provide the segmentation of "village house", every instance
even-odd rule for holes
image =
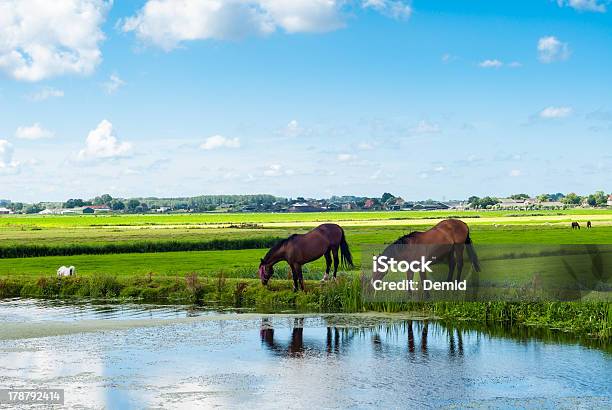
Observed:
[[[4,207],[0,207],[0,214],[10,214],[13,212],[9,209]]]
[[[612,207],[612,194],[610,194],[607,199],[607,206]]]

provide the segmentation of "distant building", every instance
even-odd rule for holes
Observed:
[[[366,209],[373,209],[377,203],[372,199],[369,198],[365,200],[363,208]]]
[[[156,212],[161,213],[165,213],[170,211],[171,209],[171,208],[166,206],[162,206],[158,208],[157,207]]]
[[[608,196],[607,201],[607,206],[608,206],[612,207],[612,194]]]
[[[545,202],[538,202],[537,205],[542,208],[560,209],[565,207],[567,205],[559,201],[547,201]]]
[[[62,210],[63,209],[53,209],[47,208],[37,213],[40,215],[47,215],[60,214]]]
[[[324,209],[317,205],[312,205],[308,203],[304,202],[298,202],[300,203],[295,203],[290,206],[287,210],[289,212],[317,212],[324,211]]]
[[[441,202],[434,202],[428,203],[430,202],[426,203],[417,203],[412,206],[412,208],[403,208],[406,210],[444,210],[449,209],[451,208],[447,205]]]
[[[0,214],[10,214],[13,212],[10,209],[2,207],[1,209],[0,207]]]
[[[500,209],[525,209],[530,204],[524,199],[501,198],[498,198],[499,202],[492,207]]]
[[[354,210],[359,208],[357,204],[354,202],[347,202],[342,204],[342,210]]]

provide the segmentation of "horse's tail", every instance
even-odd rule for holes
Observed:
[[[353,268],[354,266],[351,253],[347,242],[345,237],[344,230],[342,230],[342,234],[340,243],[341,263],[343,267],[348,268]]]
[[[466,238],[465,243],[468,255],[472,264],[473,270],[480,273],[481,269],[479,261],[474,248],[473,243],[470,237],[468,231],[468,234]]]

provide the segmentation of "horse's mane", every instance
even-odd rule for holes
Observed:
[[[290,240],[296,236],[297,236],[297,234],[293,234],[287,238],[280,241],[271,247],[269,251],[266,254],[263,259],[263,262],[266,263],[271,256],[280,248],[284,245]]]
[[[407,241],[405,240],[416,237],[418,234],[423,233],[418,231],[414,231],[397,239],[393,244],[395,245],[399,244],[403,244]]]

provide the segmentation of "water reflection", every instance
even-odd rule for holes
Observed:
[[[304,337],[304,317],[293,318],[292,325],[288,329],[283,327],[276,332],[271,318],[262,318],[260,326],[260,343],[270,353],[275,356],[293,358],[302,358],[306,355],[314,356],[319,355],[341,355],[347,353],[351,344],[356,337],[369,340],[373,351],[379,354],[387,354],[392,349],[396,349],[398,337],[406,337],[405,351],[410,359],[422,358],[426,360],[429,356],[428,340],[430,329],[430,324],[429,320],[419,321],[408,320],[388,323],[370,327],[325,326],[325,339],[314,337]],[[438,340],[445,340],[446,344],[445,350],[449,359],[461,359],[464,355],[464,334],[472,332],[468,330],[459,328],[438,326]],[[480,337],[480,333],[476,333],[476,348]],[[440,353],[436,347],[436,355]]]
[[[107,332],[73,334],[33,339],[0,340],[0,384],[17,387],[31,386],[65,388],[68,408],[83,405],[100,408],[302,408],[306,407],[345,408],[450,407],[454,408],[495,407],[509,408],[532,407],[611,408],[612,389],[608,376],[612,370],[612,358],[601,351],[551,340],[543,343],[535,334],[498,330],[476,329],[435,321],[405,320],[358,315],[249,317],[245,320],[236,315],[228,319],[190,321],[166,326],[123,328]],[[36,323],[46,328],[50,323]]]

